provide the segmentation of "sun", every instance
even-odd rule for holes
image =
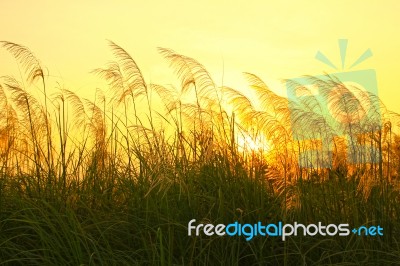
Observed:
[[[242,133],[242,134],[238,136],[237,142],[238,146],[238,150],[241,152],[253,152],[266,153],[270,151],[271,150],[271,146],[270,142],[266,139],[264,135],[260,134],[253,136],[250,135],[245,133]]]

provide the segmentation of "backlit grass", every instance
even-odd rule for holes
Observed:
[[[376,96],[370,95],[370,100],[379,102],[381,123],[357,124],[350,121],[347,128],[362,127],[370,128],[362,137],[354,136],[354,142],[371,145],[381,160],[374,163],[363,161],[357,164],[348,164],[345,141],[339,137],[334,139],[333,162],[329,169],[318,166],[305,169],[298,166],[299,151],[320,145],[317,141],[301,142],[293,138],[292,126],[312,127],[317,136],[334,134],[325,113],[315,112],[315,101],[300,103],[290,110],[290,100],[276,95],[257,75],[246,73],[250,88],[258,97],[257,103],[240,90],[216,85],[204,67],[195,60],[168,49],[159,49],[181,82],[178,87],[147,84],[137,64],[122,47],[109,42],[116,60],[92,72],[108,83],[108,88],[97,90],[94,101],[79,97],[73,90],[46,88],[47,77],[40,62],[27,47],[4,41],[2,46],[13,55],[25,72],[24,81],[8,76],[2,77],[0,85],[0,247],[0,263],[7,265],[308,265],[332,264],[347,265],[372,264],[395,264],[400,261],[399,234],[400,196],[399,192],[400,150],[398,134],[399,115],[386,109]],[[244,237],[187,236],[187,223],[192,219],[205,223],[258,222],[345,223],[356,226],[378,224],[384,228],[384,237],[296,236],[283,241],[278,237],[257,237],[247,242]],[[321,86],[343,86],[333,78],[326,81],[318,80]],[[353,95],[347,94],[345,101],[350,111],[357,102]],[[251,144],[266,139],[266,145]]]

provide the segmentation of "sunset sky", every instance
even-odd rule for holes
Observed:
[[[336,66],[341,66],[338,39],[348,39],[348,54],[346,61],[348,67],[369,47],[374,55],[351,70],[375,69],[377,74],[379,94],[390,109],[400,112],[400,100],[398,72],[400,68],[400,1],[214,1],[208,0],[192,2],[186,1],[120,1],[116,4],[110,1],[27,1],[17,0],[0,2],[0,39],[28,46],[48,69],[51,76],[73,91],[84,94],[93,92],[98,85],[95,78],[89,72],[113,59],[106,40],[111,40],[126,49],[138,63],[147,81],[162,84],[171,83],[171,70],[157,51],[157,47],[171,48],[179,53],[195,58],[207,67],[218,85],[223,79],[224,84],[242,90],[246,90],[246,83],[241,72],[251,72],[261,77],[278,93],[285,95],[286,91],[280,80],[306,75],[317,75],[338,72],[315,59],[316,51],[322,51]],[[15,61],[3,48],[0,52],[0,75],[17,73]]]

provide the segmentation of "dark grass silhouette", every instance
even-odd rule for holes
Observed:
[[[146,264],[175,265],[233,265],[396,264],[400,258],[399,237],[399,187],[397,181],[400,172],[399,115],[386,109],[375,95],[364,95],[369,101],[379,103],[380,110],[374,112],[379,118],[356,123],[349,118],[340,129],[333,127],[329,116],[314,97],[296,103],[277,95],[255,74],[245,73],[250,87],[257,96],[257,103],[236,89],[216,85],[203,65],[193,59],[164,48],[158,49],[180,80],[180,88],[146,83],[139,67],[125,49],[110,41],[116,60],[92,72],[110,84],[107,93],[97,89],[94,101],[82,98],[70,90],[61,89],[50,96],[46,89],[46,75],[41,64],[28,48],[9,42],[1,42],[2,46],[14,56],[25,72],[26,81],[7,76],[2,77],[0,85],[0,231],[0,262],[6,265],[76,264],[81,265],[141,265]],[[345,237],[297,236],[283,241],[273,237],[257,237],[248,242],[242,237],[187,237],[187,222],[193,219],[214,224],[238,221],[245,223],[267,222],[346,223],[357,226],[380,224],[384,229],[384,237]],[[348,164],[346,141],[340,137],[333,137],[332,167],[328,168],[317,166],[305,169],[298,166],[299,154],[304,150],[321,147],[320,139],[333,136],[339,131],[347,130],[355,143],[369,145],[381,159],[374,163],[363,162]],[[328,94],[332,87],[341,88],[345,99],[330,98],[331,109],[352,116],[358,109],[360,98],[333,76],[324,81],[310,78],[311,82],[318,83]],[[268,139],[268,151],[241,143],[240,138]],[[316,141],[298,141],[293,136],[294,126],[301,133],[312,128]],[[364,129],[362,136],[353,136],[349,130]]]

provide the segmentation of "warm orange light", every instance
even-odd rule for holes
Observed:
[[[255,152],[266,153],[270,151],[271,149],[271,145],[269,141],[262,135],[252,136],[248,134],[244,133],[239,136],[238,137],[237,141],[238,145],[238,150],[241,152]]]

